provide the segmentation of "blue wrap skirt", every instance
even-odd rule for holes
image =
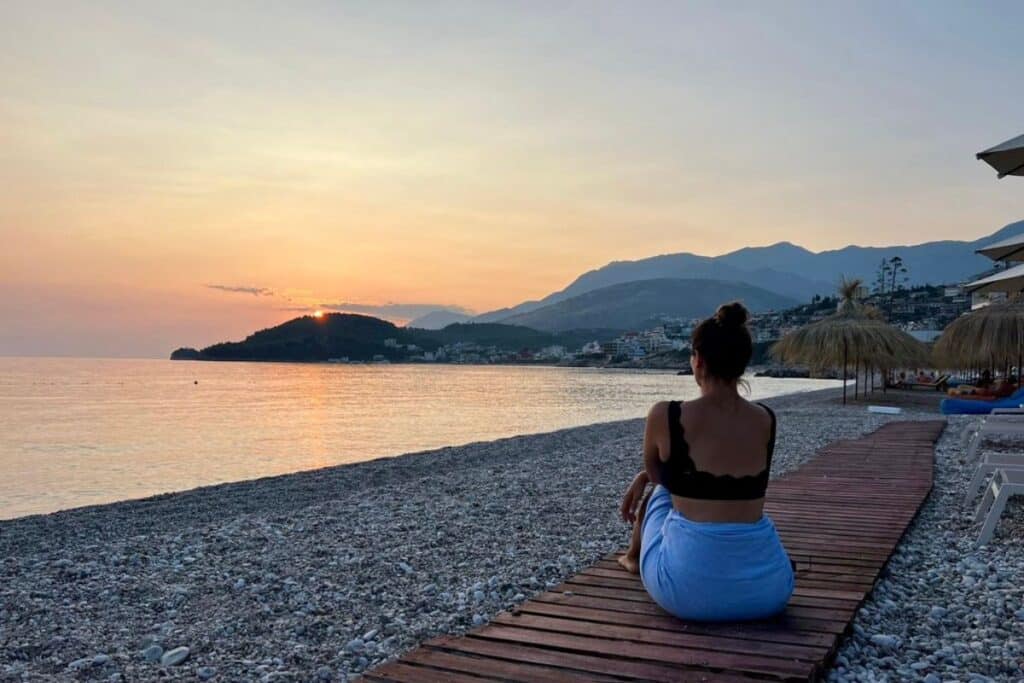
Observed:
[[[640,573],[643,584],[653,599],[665,610],[682,619],[705,621],[749,620],[769,617],[783,611],[793,591],[795,574],[772,521],[766,516],[753,523],[694,522],[675,511],[669,491],[659,484],[651,495],[643,522],[640,561]]]

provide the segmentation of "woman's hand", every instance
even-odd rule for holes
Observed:
[[[624,494],[623,500],[620,508],[620,512],[623,520],[631,524],[635,523],[637,510],[641,502],[647,485],[649,480],[646,472],[642,471],[636,475]]]

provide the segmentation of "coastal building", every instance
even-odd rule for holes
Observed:
[[[655,353],[672,349],[672,341],[665,335],[663,326],[649,330],[640,331],[637,336],[636,341],[646,353]]]
[[[535,356],[537,360],[548,360],[557,361],[563,359],[566,355],[566,351],[564,347],[560,345],[552,345],[543,348],[538,351]]]
[[[621,336],[605,343],[602,348],[606,354],[612,357],[622,357],[632,359],[639,359],[645,356],[646,352],[641,342],[640,335],[636,332],[629,332]]]

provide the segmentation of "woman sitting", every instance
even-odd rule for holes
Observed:
[[[747,402],[737,389],[752,353],[752,340],[746,325],[747,311],[740,303],[722,305],[714,316],[701,323],[693,332],[691,365],[702,396],[684,405],[676,401],[657,403],[647,417],[643,450],[644,470],[637,474],[624,496],[621,509],[624,520],[635,523],[630,547],[619,562],[628,570],[639,574],[648,593],[664,609],[680,618],[706,621],[758,619],[783,611],[794,588],[793,568],[771,520],[762,513],[776,433],[775,415],[764,405]],[[644,493],[649,483],[656,485],[644,500]]]

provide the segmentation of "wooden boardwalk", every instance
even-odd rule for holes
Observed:
[[[621,570],[612,554],[555,589],[537,596],[462,637],[436,637],[398,659],[366,673],[364,680],[402,683],[425,682],[479,683],[483,681],[688,681],[816,680],[830,663],[843,636],[893,550],[931,489],[934,446],[946,422],[893,422],[862,438],[831,443],[801,468],[769,483],[766,506],[797,569],[796,590],[783,615],[769,621],[719,624],[686,623],[668,615],[650,600],[637,578]]]

